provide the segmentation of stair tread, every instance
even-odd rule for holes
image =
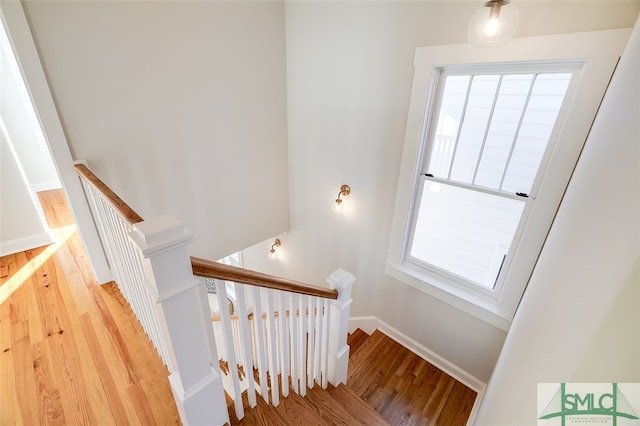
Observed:
[[[389,423],[378,413],[364,401],[348,388],[342,384],[337,387],[331,387],[328,392],[344,406],[361,425],[389,425]]]
[[[292,391],[287,397],[282,397],[277,407],[272,406],[259,397],[255,408],[245,408],[245,417],[239,421],[235,416],[232,407],[230,407],[230,415],[231,425],[290,425],[309,426],[316,425],[321,426],[330,425],[351,426],[368,425],[375,426],[390,425],[378,413],[342,384],[337,387],[328,384],[328,389],[323,389],[317,385],[311,389],[307,389],[305,398]],[[244,406],[248,407],[248,403],[245,392],[243,396]]]
[[[314,387],[313,389],[308,389],[305,398],[310,402],[321,417],[329,424],[345,426],[357,426],[362,424],[358,418],[354,417],[350,411],[328,391],[318,387]]]
[[[366,332],[359,328],[352,332],[354,333],[349,334],[347,339],[347,343],[350,347],[350,351],[349,358],[351,359],[356,353],[359,349],[369,337],[369,336]]]
[[[276,409],[283,417],[287,419],[287,424],[292,425],[298,425],[302,426],[309,425],[316,425],[323,426],[327,424],[307,400],[294,392],[292,392],[286,397],[281,399],[280,403]]]
[[[396,365],[395,362],[404,355],[403,347],[382,333],[376,330],[367,340],[362,346],[358,352],[350,362],[347,381],[349,389],[353,391],[359,396],[366,401],[369,393],[369,389],[375,389],[385,384],[380,382],[387,380],[388,376],[381,373],[391,365]]]
[[[288,424],[287,419],[282,417],[278,410],[267,402],[263,400],[259,395],[257,398],[257,405],[250,409],[246,392],[243,392],[244,417],[240,420],[237,419],[232,405],[229,406],[230,424],[233,425],[263,425]]]

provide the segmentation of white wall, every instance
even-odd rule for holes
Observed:
[[[601,107],[559,212],[516,316],[484,398],[477,420],[478,425],[536,425],[536,387],[538,382],[640,382],[640,236],[640,123],[640,18],[635,27]]]
[[[14,59],[9,56],[9,44],[2,32],[0,43],[0,116],[10,137],[30,188],[35,191],[54,188],[60,186],[58,175],[34,112]]]
[[[27,185],[3,132],[0,130],[0,192],[1,196],[0,221],[0,256],[6,255],[44,245],[51,242],[37,211]]]
[[[74,159],[87,159],[92,169],[144,217],[173,214],[195,233],[192,254],[210,258],[217,258],[288,229],[288,209],[284,5],[278,2],[93,2],[25,1],[24,7]]]
[[[504,332],[387,276],[384,268],[411,86],[413,53],[416,47],[465,41],[467,20],[479,6],[477,2],[287,2],[286,7],[290,198],[291,231],[282,237],[284,258],[277,263],[266,260],[270,240],[244,251],[245,266],[320,284],[337,267],[345,268],[358,277],[353,292],[352,316],[374,315],[483,381],[488,380],[505,338]],[[518,2],[522,20],[517,37],[632,26],[639,9],[639,3],[621,2]],[[344,182],[352,188],[350,216],[338,217],[331,213],[330,204]]]

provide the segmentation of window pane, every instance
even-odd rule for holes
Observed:
[[[448,177],[456,140],[468,91],[470,76],[450,76],[446,77],[445,82],[435,136],[430,158],[429,168],[429,172],[435,176],[444,178]]]
[[[504,258],[508,251],[514,236],[526,202],[430,181],[425,181],[412,245],[409,252],[412,257],[462,277],[486,288],[493,289]]]
[[[529,102],[526,109],[518,136],[502,187],[504,191],[513,193],[518,192],[530,193],[553,129],[572,75],[568,73],[538,74],[534,84]]]
[[[488,132],[474,184],[494,189],[499,189],[504,175],[523,111],[531,86],[534,76],[533,74],[516,74],[503,76],[490,127]]]
[[[472,183],[481,148],[489,120],[500,76],[496,75],[482,75],[473,77],[461,130],[459,136],[452,168],[449,179],[466,183]]]
[[[427,172],[438,177],[513,193],[518,192],[530,193],[571,78],[572,73],[546,73],[542,74],[468,75],[446,76],[439,114]]]

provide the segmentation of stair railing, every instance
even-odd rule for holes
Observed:
[[[177,219],[165,216],[145,221],[85,166],[77,163],[76,169],[83,183],[115,280],[170,372],[169,380],[182,421],[186,424],[224,424],[229,422],[224,392],[225,388],[233,400],[236,417],[240,420],[244,415],[242,393],[246,390],[250,407],[257,405],[257,394],[266,401],[278,406],[280,395],[287,396],[290,390],[304,396],[308,386],[346,383],[349,348],[347,338],[351,288],[356,278],[340,268],[327,278],[330,288],[323,288],[207,260],[188,257],[188,246],[192,236]],[[214,279],[220,315],[212,322],[203,278]],[[226,282],[234,283],[234,315],[226,307],[229,299]],[[226,388],[220,371],[220,361],[224,362],[229,372]],[[218,347],[224,348],[218,357]]]
[[[220,309],[213,321],[219,360],[227,364],[231,383],[224,387],[233,399],[236,415],[239,419],[243,417],[242,392],[246,391],[250,407],[256,406],[256,394],[277,407],[281,395],[286,398],[291,390],[302,396],[316,384],[326,389],[328,383],[335,385],[346,382],[348,347],[346,343],[351,287],[355,279],[350,273],[340,269],[334,272],[327,280],[331,288],[316,287],[290,280],[202,259],[192,258],[192,268],[196,276],[214,279],[216,286],[217,306],[226,307],[228,298],[226,281],[233,283],[236,309],[232,315],[228,309]]]
[[[128,239],[128,234],[133,231],[134,225],[143,221],[142,217],[129,206],[82,163],[75,166],[77,172],[83,179],[85,193],[89,202],[108,261],[114,279],[123,295],[128,302],[165,364],[170,368],[167,349],[155,311],[156,301],[153,294],[148,291],[144,284],[145,279],[143,267],[144,260],[142,255],[132,242]]]

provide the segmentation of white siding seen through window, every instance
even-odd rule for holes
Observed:
[[[531,195],[573,72],[509,72],[486,74],[453,74],[444,69],[441,74],[438,100],[432,114],[434,126],[427,134],[425,168],[421,176],[408,252],[411,261],[468,285],[477,286],[489,291],[494,289],[522,221],[527,203],[535,202]]]

